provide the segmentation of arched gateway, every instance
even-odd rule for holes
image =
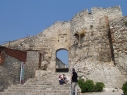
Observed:
[[[68,72],[69,65],[68,64],[68,57],[69,59],[68,51],[65,49],[60,49],[56,51],[56,72]]]
[[[30,49],[35,50],[36,50],[40,53],[39,62],[39,69],[47,70],[48,71],[55,72],[59,71],[57,67],[59,66],[55,64],[59,63],[62,64],[60,61],[61,60],[58,60],[56,56],[56,52],[62,49],[64,49],[68,51],[68,55],[70,55],[71,40],[70,33],[71,33],[70,30],[70,23],[68,22],[59,22],[57,23],[56,23],[47,30],[49,31],[45,31],[37,35],[34,39],[33,43],[31,43],[31,45]],[[68,63],[68,68],[66,68],[66,72],[67,72],[70,67],[69,62]],[[70,56],[68,56],[68,60],[69,60]],[[65,68],[63,68],[64,69],[65,71]]]

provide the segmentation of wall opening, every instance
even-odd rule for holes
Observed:
[[[69,54],[68,56],[68,51],[65,49],[60,49],[56,51],[56,72],[68,72],[68,58]]]

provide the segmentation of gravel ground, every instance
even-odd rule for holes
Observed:
[[[95,92],[91,93],[82,93],[82,95],[124,95],[123,92],[103,92],[97,93],[99,92]]]

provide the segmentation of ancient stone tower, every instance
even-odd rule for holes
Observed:
[[[68,59],[69,61],[69,71],[74,67],[77,71],[79,75],[80,76],[85,79],[91,79],[95,81],[101,81],[105,83],[107,88],[108,87],[121,87],[125,80],[126,80],[127,62],[127,17],[124,17],[119,6],[115,6],[117,7],[105,8],[92,8],[90,13],[88,10],[84,10],[76,14],[70,21],[64,22],[57,22],[37,35],[16,41],[10,43],[10,47],[14,49],[22,50],[27,51],[27,59],[25,63],[26,72],[27,72],[28,67],[30,73],[26,73],[26,77],[26,79],[33,75],[36,69],[43,67],[46,65],[46,70],[49,71],[55,72],[56,70],[56,52],[61,49],[64,49],[68,51],[69,55]],[[4,46],[8,46],[8,43],[4,45]]]

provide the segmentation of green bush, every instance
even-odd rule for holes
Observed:
[[[82,92],[93,92],[94,90],[94,82],[91,80],[87,80],[84,82],[81,78],[78,82],[79,86],[80,87]]]
[[[78,82],[78,84],[81,89],[81,91],[83,91],[84,81],[83,79],[79,79]]]
[[[101,92],[103,90],[104,86],[105,86],[103,82],[96,82],[94,90],[96,92]]]
[[[127,95],[127,82],[125,82],[122,87],[123,93],[126,95]]]
[[[94,86],[94,82],[91,80],[86,80],[85,83],[83,79],[79,79],[78,82],[79,87],[81,88],[81,92],[83,93],[88,92],[101,92],[102,91],[104,86],[105,86],[104,83],[101,82],[97,82]]]

